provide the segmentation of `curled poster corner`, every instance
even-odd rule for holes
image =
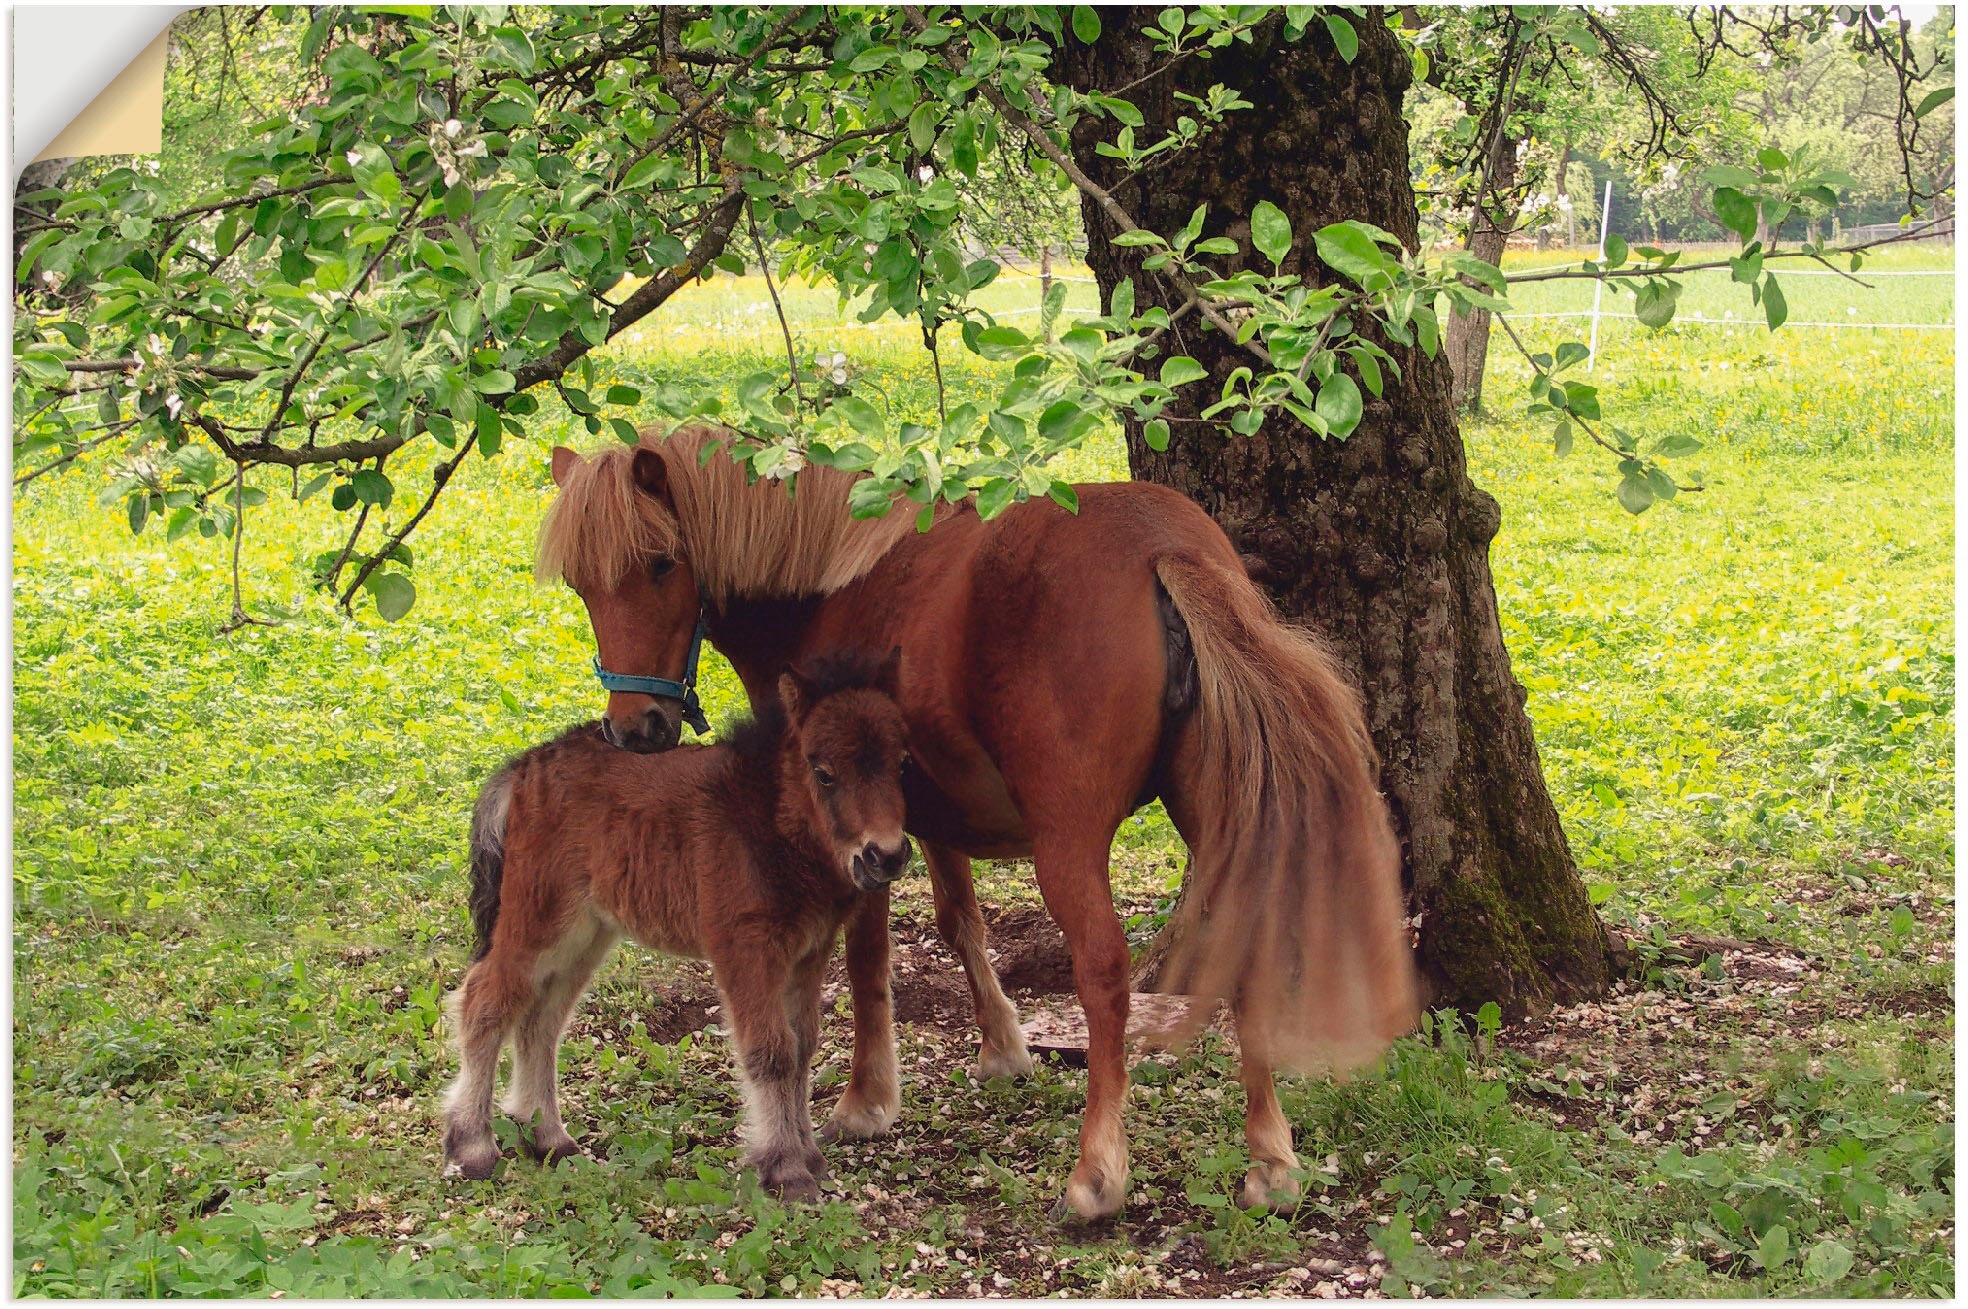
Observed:
[[[143,154],[160,152],[164,72],[170,23],[190,6],[146,6],[18,5],[12,10],[13,166],[16,180],[27,162],[102,154]]]

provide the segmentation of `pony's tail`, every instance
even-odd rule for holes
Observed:
[[[1171,1041],[1189,1038],[1224,999],[1236,1007],[1241,1044],[1275,1065],[1306,1070],[1342,1070],[1371,1060],[1416,1022],[1419,997],[1404,918],[1399,849],[1377,781],[1377,762],[1360,701],[1330,653],[1309,633],[1284,625],[1245,574],[1212,559],[1182,554],[1157,561],[1156,574],[1189,630],[1197,672],[1198,701],[1171,780],[1193,829],[1191,871],[1171,937],[1162,989],[1198,998]]]
[[[481,790],[475,806],[469,844],[472,886],[469,901],[469,908],[475,931],[475,943],[471,961],[475,963],[484,958],[490,950],[494,931],[499,917],[505,858],[506,830],[514,781],[514,769],[508,767],[499,771]]]

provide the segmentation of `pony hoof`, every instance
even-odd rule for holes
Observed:
[[[1252,1166],[1247,1172],[1240,1199],[1243,1209],[1264,1208],[1276,1213],[1288,1213],[1297,1207],[1302,1194],[1300,1185],[1286,1165],[1275,1163],[1260,1163]]]
[[[1084,1178],[1077,1171],[1069,1181],[1065,1193],[1053,1206],[1052,1219],[1056,1222],[1076,1221],[1090,1223],[1107,1221],[1118,1214],[1122,1206],[1126,1188],[1125,1177],[1110,1179],[1100,1172]]]
[[[817,1135],[822,1142],[832,1143],[843,1140],[868,1140],[884,1135],[890,1128],[897,1114],[897,1108],[885,1108],[863,1103],[849,1103],[845,1097],[836,1106],[826,1123],[818,1130]]]
[[[1034,1071],[1035,1063],[1028,1049],[1021,1045],[1013,1050],[1003,1050],[985,1046],[980,1051],[977,1072],[980,1078],[987,1079],[998,1077],[1022,1078],[1030,1075]]]

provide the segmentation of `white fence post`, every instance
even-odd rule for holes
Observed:
[[[1603,277],[1595,281],[1595,291],[1587,372],[1592,372],[1596,364],[1599,337],[1601,304],[1605,282]],[[1599,245],[1599,260],[1602,265],[1605,259],[1606,244],[1610,223],[1610,202],[1612,183],[1610,177],[1605,187],[1601,213],[1601,237]]]

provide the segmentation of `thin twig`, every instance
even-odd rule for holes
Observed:
[[[1012,124],[1101,209],[1118,232],[1141,229],[1142,225],[1107,191],[1091,179],[1030,116],[1015,108],[996,85],[985,79],[976,88],[1004,120]],[[1234,344],[1237,338],[1235,326],[1226,320],[1173,263],[1162,271],[1181,294],[1195,299],[1202,314]],[[910,29],[919,34],[928,30],[929,23],[919,8],[910,4],[903,9]],[[1243,349],[1267,365],[1271,362],[1269,351],[1254,340],[1242,344]],[[961,67],[954,50],[943,56],[954,67]]]
[[[800,380],[795,347],[783,306],[772,276],[766,251],[761,238],[753,211],[747,206],[746,214],[759,265],[781,329],[788,360],[789,383],[793,390],[796,406],[805,400]]]
[[[1621,459],[1636,458],[1638,452],[1625,450],[1601,436],[1588,420],[1577,414],[1567,411],[1566,418],[1584,431],[1591,440]],[[1551,375],[1536,363],[1527,347],[1518,335],[1505,314],[1492,311],[1492,319],[1503,326],[1508,336],[1536,373],[1547,377]],[[1683,485],[1675,483],[1676,492],[1698,492],[1706,489],[1699,485]]]
[[[18,489],[53,470],[69,465],[82,455],[97,448],[118,436],[136,423],[137,419],[125,419],[115,425],[101,436],[78,446],[75,450],[53,461],[15,479],[14,486]]]
[[[1504,281],[1511,285],[1554,280],[1605,280],[1617,277],[1635,277],[1676,274],[1731,266],[1733,258],[1660,268],[1604,269],[1594,272],[1581,268],[1563,267],[1521,274],[1504,276]],[[1836,255],[1858,253],[1884,246],[1918,239],[1935,233],[1936,229],[1952,223],[1952,218],[1933,220],[1909,231],[1875,241],[1838,248],[1825,253]],[[1763,256],[1764,260],[1795,258],[1822,258],[1815,250],[1801,249],[1790,251],[1767,251]]]
[[[230,619],[220,630],[220,634],[229,634],[247,625],[275,626],[272,621],[251,616],[243,609],[241,583],[241,548],[243,540],[245,509],[243,476],[246,467],[240,463],[235,466],[233,508],[231,577],[232,587],[232,611]]]
[[[474,449],[474,441],[462,438],[458,453],[435,469],[432,489],[419,509],[403,526],[390,536],[381,548],[369,557],[337,602],[340,607],[347,611],[355,593],[370,576],[407,538],[429,512],[453,474]]]

